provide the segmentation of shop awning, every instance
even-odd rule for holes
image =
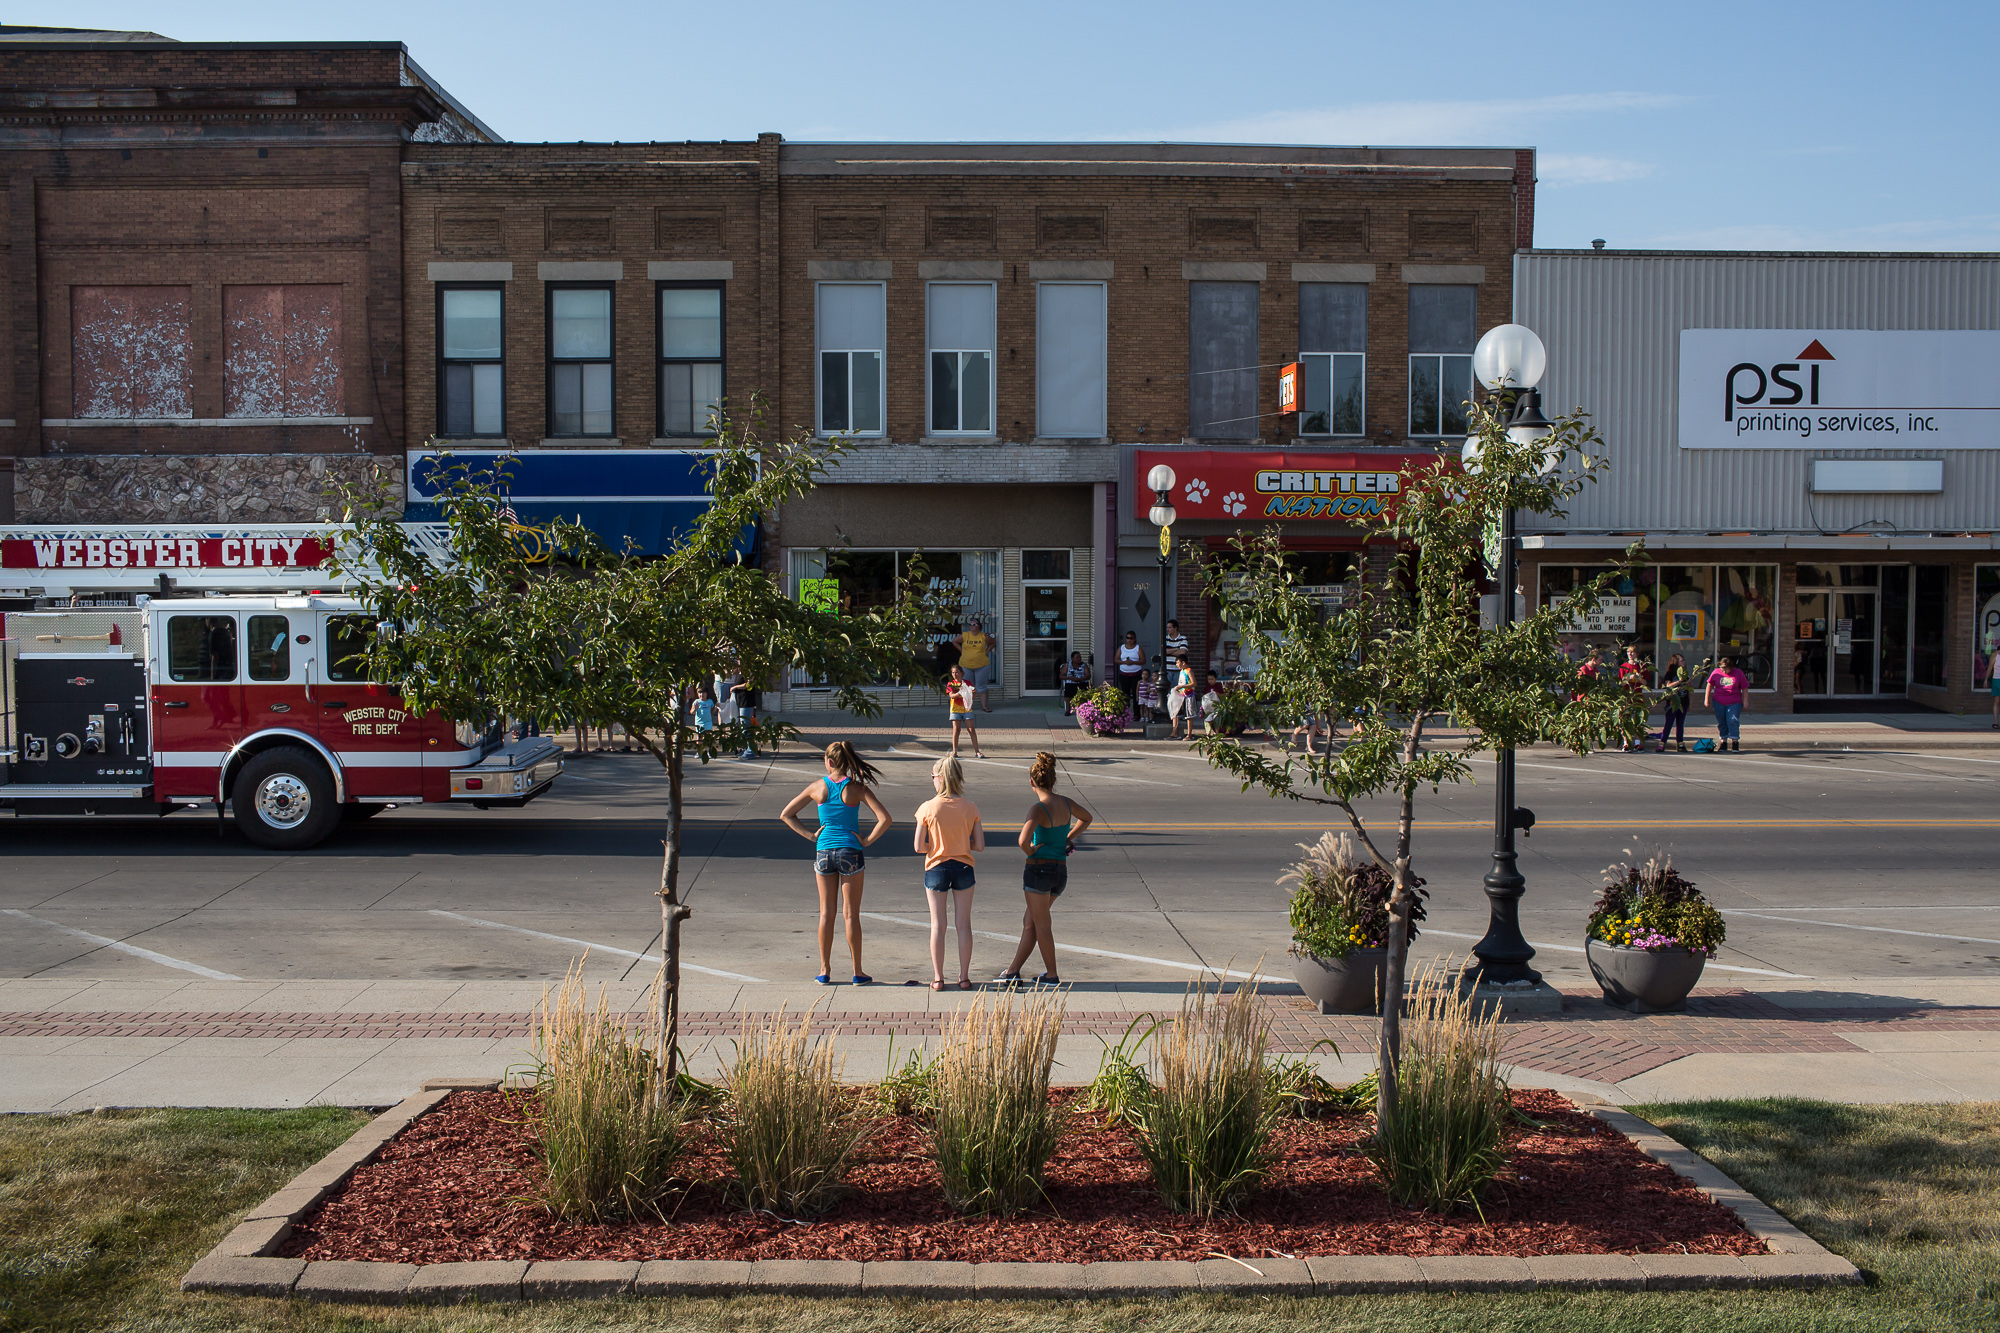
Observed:
[[[566,449],[519,452],[488,450],[412,450],[409,455],[406,522],[435,522],[441,517],[433,501],[444,481],[457,468],[477,477],[493,479],[523,527],[538,527],[560,517],[589,527],[613,549],[649,555],[670,551],[709,503],[707,488],[710,452],[703,450]],[[740,546],[747,558],[755,557],[757,528],[747,526]]]

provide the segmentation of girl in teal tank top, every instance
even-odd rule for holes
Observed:
[[[1022,933],[1011,965],[995,979],[1002,984],[1021,984],[1020,967],[1038,948],[1046,970],[1036,979],[1039,984],[1060,985],[1051,917],[1054,901],[1067,889],[1069,853],[1075,841],[1094,821],[1090,813],[1071,799],[1055,794],[1056,766],[1053,754],[1038,752],[1030,768],[1029,778],[1036,800],[1022,825],[1017,843],[1026,856],[1023,874],[1025,909]]]
[[[830,743],[824,753],[826,776],[815,780],[790,800],[779,818],[789,829],[815,844],[814,871],[820,906],[818,940],[821,971],[815,978],[822,985],[831,984],[831,953],[836,921],[844,922],[855,985],[869,984],[873,979],[863,971],[860,907],[864,879],[865,849],[885,834],[894,822],[872,787],[879,779],[879,771],[861,758],[848,741]],[[861,834],[858,817],[864,804],[875,817],[868,834]],[[808,828],[799,817],[808,805],[816,807],[817,828]]]

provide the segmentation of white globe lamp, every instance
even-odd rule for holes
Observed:
[[[1488,330],[1479,340],[1472,355],[1472,369],[1479,382],[1490,391],[1533,389],[1546,371],[1547,356],[1545,347],[1534,331],[1522,325],[1509,323]]]
[[[1176,485],[1177,477],[1171,466],[1162,463],[1154,465],[1149,472],[1147,480],[1148,488],[1156,492],[1170,491]]]

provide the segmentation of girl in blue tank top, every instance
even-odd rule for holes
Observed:
[[[843,917],[853,968],[853,982],[860,986],[873,981],[862,969],[862,936],[859,913],[864,879],[865,849],[885,834],[892,825],[891,816],[871,787],[879,778],[878,771],[859,756],[850,742],[840,741],[828,745],[824,754],[826,777],[814,781],[787,804],[780,816],[786,827],[815,844],[815,878],[820,904],[818,939],[821,972],[814,978],[822,985],[831,984],[831,953],[836,917]],[[859,817],[864,804],[874,816],[874,824],[865,836],[860,832]],[[807,827],[797,816],[809,805],[816,807],[817,829]]]
[[[1020,968],[1038,948],[1046,970],[1036,979],[1039,984],[1060,985],[1052,926],[1052,906],[1068,885],[1068,857],[1075,841],[1093,822],[1092,814],[1072,800],[1055,794],[1056,764],[1052,753],[1039,752],[1030,767],[1029,780],[1036,798],[1021,828],[1017,843],[1027,857],[1022,878],[1026,905],[1022,933],[1011,965],[994,980],[1005,985],[1021,984]]]

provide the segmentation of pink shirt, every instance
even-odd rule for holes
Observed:
[[[1744,703],[1747,680],[1740,672],[1718,670],[1709,675],[1707,684],[1713,703],[1727,705]]]

